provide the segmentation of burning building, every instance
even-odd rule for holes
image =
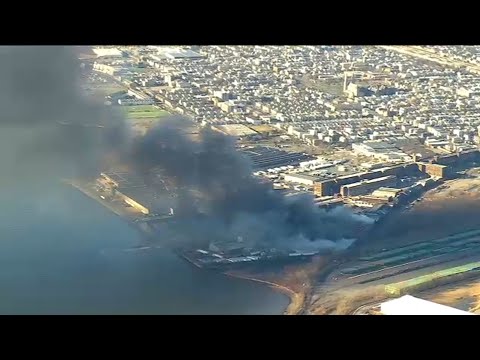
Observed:
[[[178,196],[183,200],[178,206],[178,213],[182,213],[177,222],[178,231],[189,237],[220,238],[228,239],[241,237],[259,246],[288,247],[305,241],[320,244],[327,239],[330,246],[340,240],[354,236],[355,226],[368,220],[363,217],[352,213],[347,210],[331,210],[319,209],[311,199],[286,197],[272,190],[270,185],[260,182],[252,173],[252,164],[249,158],[237,151],[234,139],[206,127],[201,129],[196,142],[186,136],[178,124],[184,124],[186,120],[173,117],[152,129],[135,144],[132,162],[142,175],[148,173],[152,168],[160,167],[167,178],[174,178],[177,186],[180,190]]]
[[[126,204],[132,207],[145,215],[153,214],[172,213],[173,204],[170,196],[166,193],[166,189],[154,189],[146,185],[142,178],[129,172],[120,172],[110,171],[112,172],[102,173],[97,180],[98,186]]]

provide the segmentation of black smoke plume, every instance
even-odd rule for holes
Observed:
[[[197,140],[192,140],[183,127],[187,121],[173,118],[149,132],[131,147],[128,142],[122,117],[100,103],[96,103],[82,94],[80,66],[71,47],[0,47],[0,163],[2,170],[1,184],[36,186],[40,189],[45,184],[63,177],[93,176],[100,171],[102,156],[110,151],[132,156],[132,163],[145,174],[158,167],[179,186],[176,211],[185,220],[179,232],[187,237],[222,238],[240,238],[257,243],[298,244],[306,243],[332,247],[345,246],[345,242],[331,242],[351,237],[351,228],[365,220],[343,211],[328,212],[317,209],[309,201],[301,199],[290,200],[272,191],[269,186],[252,177],[250,163],[235,150],[235,143],[229,138],[206,128],[201,131]]]
[[[249,160],[236,150],[234,139],[206,127],[201,129],[196,139],[192,138],[182,126],[187,120],[176,117],[172,117],[145,134],[136,144],[133,155],[133,162],[142,173],[147,174],[156,167],[161,168],[168,177],[173,179],[180,191],[180,198],[185,199],[177,206],[180,214],[188,214],[188,221],[182,225],[181,232],[187,232],[189,236],[201,236],[212,238],[240,238],[256,244],[274,244],[292,247],[308,244],[310,248],[316,243],[321,247],[346,248],[351,242],[345,239],[353,237],[354,229],[361,223],[369,220],[365,217],[354,215],[344,210],[325,211],[315,207],[311,200],[303,198],[288,198],[272,190],[270,185],[260,181],[252,175],[252,169]],[[202,216],[190,217],[200,212]]]
[[[109,151],[118,151],[117,144],[123,146],[125,130],[121,115],[115,114],[101,103],[97,103],[82,93],[80,65],[75,55],[73,47],[49,46],[1,46],[0,51],[0,162],[2,169],[2,184],[12,184],[25,182],[31,185],[40,185],[53,179],[95,174],[99,171],[101,155]]]

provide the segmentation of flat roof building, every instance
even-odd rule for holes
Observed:
[[[414,297],[410,295],[406,295],[399,298],[385,302],[381,304],[381,313],[384,315],[475,315],[469,312],[461,310],[455,308]]]
[[[341,186],[340,192],[343,197],[355,196],[367,194],[372,192],[382,187],[388,187],[396,185],[396,176],[391,175],[369,180],[366,180],[354,183]]]
[[[314,183],[318,180],[318,178],[313,176],[300,174],[285,174],[283,179],[287,182],[290,182],[302,184],[310,186],[315,184]]]
[[[160,184],[156,184],[156,188],[154,189],[146,185],[142,178],[132,173],[116,171],[112,171],[107,173],[102,173],[97,182],[103,186],[113,190],[117,198],[120,198],[127,204],[146,215],[153,213],[167,213],[170,209],[175,207],[175,202],[168,194],[165,188],[160,188]]]
[[[97,47],[96,47],[92,49],[94,50],[93,51],[97,57],[122,57],[122,53],[119,49],[115,48]]]
[[[375,197],[384,198],[394,198],[403,190],[399,189],[386,187],[380,187],[380,188],[376,190],[371,194]]]

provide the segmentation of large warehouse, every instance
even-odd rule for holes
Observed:
[[[302,184],[309,186],[313,186],[318,179],[318,178],[314,176],[307,175],[301,174],[285,174],[283,179],[287,182],[290,182]]]
[[[341,186],[340,192],[343,197],[355,196],[367,194],[372,192],[382,187],[388,187],[395,186],[397,181],[394,175],[387,176],[376,178],[369,180],[365,180],[358,182]]]
[[[174,208],[174,201],[169,195],[166,189],[157,184],[154,189],[146,185],[143,179],[129,172],[115,171],[111,171],[107,173],[101,173],[101,176],[97,179],[97,183],[104,188],[113,190],[116,197],[121,199],[127,204],[146,215],[153,213],[161,214],[169,212],[170,208]]]
[[[399,298],[385,302],[381,304],[381,313],[384,315],[474,315],[472,313],[436,303],[418,298],[408,295],[406,295]]]

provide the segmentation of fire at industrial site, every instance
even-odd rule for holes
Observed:
[[[215,73],[226,58],[215,56],[231,50],[214,48],[169,50],[146,47],[101,48],[81,64],[70,47],[2,47],[0,53],[0,159],[0,166],[7,170],[0,182],[21,194],[27,188],[39,194],[52,183],[65,181],[115,213],[141,235],[141,243],[126,250],[145,251],[163,246],[204,271],[213,270],[265,283],[289,294],[292,301],[287,313],[304,314],[350,314],[377,313],[387,297],[407,297],[392,306],[409,307],[424,303],[407,296],[425,292],[448,282],[469,280],[478,275],[479,246],[478,195],[480,152],[473,138],[473,125],[461,130],[439,116],[431,123],[402,102],[397,107],[407,111],[407,117],[369,101],[373,98],[405,99],[415,93],[407,83],[423,72],[430,77],[426,64],[398,58],[417,70],[406,74],[396,67],[381,73],[365,64],[355,64],[368,74],[360,78],[352,69],[341,69],[338,78],[319,85],[300,70],[302,90],[292,90],[297,84],[289,74],[281,93],[266,93],[254,101],[244,94],[239,97],[229,82],[219,88],[196,68]],[[286,102],[305,109],[297,113],[284,105],[275,110],[283,95],[300,93],[324,110],[302,117],[313,106],[298,99]],[[252,67],[245,59],[251,85],[259,79],[268,83],[271,79],[258,64]],[[404,50],[382,48],[364,51],[373,63],[387,51],[390,57]],[[252,52],[277,54],[274,58],[292,55],[279,49],[266,51],[252,48]],[[285,66],[276,63],[273,72],[276,80],[284,78]],[[329,93],[339,78],[344,91]],[[48,212],[44,195],[35,200]],[[322,61],[311,48],[304,55]],[[456,104],[461,103],[466,91],[460,90]],[[449,132],[448,136],[438,129],[442,123]],[[455,123],[467,123],[463,117]]]

